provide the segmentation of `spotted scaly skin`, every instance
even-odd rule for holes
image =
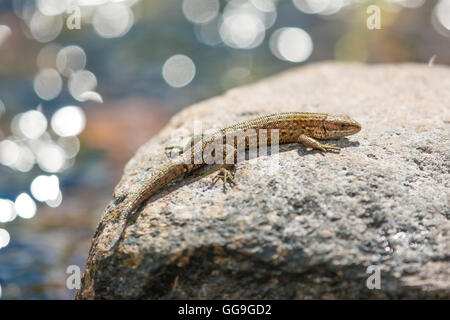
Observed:
[[[170,182],[205,165],[203,154],[208,145],[221,140],[225,144],[227,135],[238,135],[243,131],[251,129],[257,135],[257,146],[259,146],[260,129],[264,129],[267,134],[267,145],[271,145],[271,130],[279,129],[279,144],[299,143],[311,148],[323,151],[337,151],[341,150],[336,146],[323,144],[316,140],[335,139],[357,133],[361,130],[361,125],[356,121],[345,115],[339,115],[324,113],[296,112],[281,112],[263,116],[250,120],[245,121],[205,134],[197,144],[189,144],[190,152],[185,152],[179,156],[166,162],[151,172],[147,182],[126,201],[120,215],[129,215],[147,199],[153,195]],[[249,144],[248,139],[239,140],[246,145],[240,146],[237,138],[231,143],[237,151],[241,146],[248,150]],[[200,163],[194,163],[195,158]],[[233,158],[236,160],[236,153]]]

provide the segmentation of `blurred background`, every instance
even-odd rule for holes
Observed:
[[[193,103],[222,93],[227,90],[306,63],[328,60],[386,63],[413,62],[450,64],[450,1],[401,0],[379,1],[348,0],[12,0],[0,0],[0,299],[72,299],[75,291],[66,287],[68,265],[77,265],[83,269],[92,236],[103,209],[111,198],[113,188],[120,178],[124,165],[140,145],[157,133],[174,113]],[[381,29],[376,28],[376,9],[379,8]]]

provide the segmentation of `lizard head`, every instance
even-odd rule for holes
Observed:
[[[361,130],[361,126],[359,123],[348,116],[344,115],[327,115],[327,118],[323,122],[322,131],[323,139],[332,139],[355,134]]]

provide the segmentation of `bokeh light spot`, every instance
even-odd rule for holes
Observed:
[[[22,172],[26,172],[30,171],[33,167],[35,162],[35,157],[33,153],[28,146],[24,145],[19,146],[19,156],[13,165],[13,167],[17,170]]]
[[[48,67],[47,69],[43,69],[38,72],[34,79],[33,87],[37,95],[42,99],[47,100],[51,100],[57,97],[60,93],[62,89],[62,81],[61,77],[57,71]]]
[[[196,23],[206,23],[214,19],[218,14],[220,7],[219,0],[184,0],[182,6],[183,13],[186,18],[191,22]]]
[[[68,85],[69,91],[74,98],[79,101],[83,101],[83,93],[88,91],[92,91],[96,88],[97,84],[97,80],[95,75],[91,72],[86,70],[82,70],[72,74],[69,79]]]
[[[7,139],[0,142],[0,163],[6,166],[13,166],[14,164],[17,160],[18,159],[20,150],[18,145],[14,141]]]
[[[247,12],[241,12],[237,10],[233,10],[231,13],[226,15],[220,27],[219,32],[224,43],[233,48],[250,49],[257,47],[261,44],[265,36],[265,26],[258,15]]]
[[[301,11],[308,14],[317,14],[322,12],[325,11],[330,4],[331,0],[293,0],[293,3],[296,8]]]
[[[70,136],[68,137],[60,137],[57,142],[60,147],[64,150],[65,154],[68,159],[75,157],[78,153],[80,149],[80,143],[79,139],[75,136]]]
[[[41,202],[44,202],[49,200],[53,200],[57,198],[60,192],[59,183],[59,178],[55,175],[48,176],[44,175],[40,175],[33,180],[30,187],[31,189],[31,193],[35,199]]]
[[[80,107],[74,106],[67,106],[60,109],[52,116],[51,123],[52,128],[55,133],[62,137],[75,136],[82,132],[85,127],[86,122],[86,118],[84,112]]]
[[[7,230],[0,228],[0,249],[5,247],[8,246],[8,245],[10,241],[10,236]]]
[[[443,26],[445,29],[450,30],[450,0],[440,0],[436,5],[433,10],[433,14],[434,14],[441,26]]]
[[[196,68],[194,63],[188,56],[182,55],[174,55],[167,60],[163,65],[162,74],[165,81],[171,86],[176,88],[183,87],[187,85],[192,81],[194,77],[196,72]]]
[[[215,46],[223,42],[222,41],[222,40],[218,30],[218,20],[216,19],[210,22],[202,24],[196,25],[194,31],[196,36],[199,41],[207,45],[211,46]]]
[[[26,219],[30,219],[34,217],[37,209],[35,201],[26,193],[22,193],[16,198],[15,203],[15,208],[18,215],[22,218]]]
[[[31,34],[36,41],[41,42],[49,42],[55,39],[60,33],[62,29],[63,25],[62,17],[60,15],[52,16],[43,15],[40,11],[36,11],[33,15],[29,24]]]
[[[63,199],[62,194],[63,193],[59,192],[58,196],[54,199],[47,200],[45,203],[50,207],[55,208],[59,207],[61,204]]]
[[[86,62],[86,55],[83,49],[78,46],[73,45],[62,48],[59,52],[56,57],[56,65],[59,72],[63,75],[67,77],[71,75],[74,72],[84,69]]]
[[[35,110],[31,110],[24,113],[20,115],[18,122],[18,126],[21,133],[26,137],[30,139],[35,139],[42,135],[46,131],[47,127],[47,120],[43,113],[39,111]]]
[[[269,45],[272,53],[277,57],[282,60],[293,62],[302,62],[308,59],[312,53],[313,49],[313,43],[311,38],[307,32],[302,29],[298,28],[288,27],[290,28],[281,28],[275,31],[272,35],[270,39]]]
[[[250,0],[254,7],[263,12],[274,12],[276,8],[275,7],[275,2],[279,0]]]
[[[129,7],[123,4],[117,3],[110,3],[97,7],[93,17],[93,25],[95,30],[101,37],[108,38],[120,37],[124,35],[129,31],[132,26],[134,22],[134,17],[133,13]]]
[[[86,91],[81,94],[80,93],[79,99],[80,97],[81,101],[93,101],[99,103],[103,103],[103,99],[101,95],[97,92],[93,91]]]
[[[16,217],[16,212],[14,207],[14,203],[12,201],[5,199],[0,199],[0,223],[5,223],[13,221]]]
[[[61,147],[54,143],[49,142],[45,144],[39,148],[36,155],[36,159],[39,166],[42,170],[48,172],[52,173],[61,171],[65,163],[65,152]]]
[[[37,0],[37,6],[40,12],[45,15],[49,16],[53,16],[61,14],[64,12],[72,1],[73,0]]]

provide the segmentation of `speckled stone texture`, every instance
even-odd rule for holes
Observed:
[[[143,298],[272,299],[397,298],[450,298],[450,211],[449,207],[450,113],[450,67],[413,64],[383,65],[345,64],[329,62],[297,68],[254,84],[232,90],[223,95],[189,107],[175,116],[160,134],[141,147],[127,165],[110,205],[106,208],[92,243],[81,288],[77,295],[77,299]],[[312,151],[298,145],[281,146],[279,157],[265,156],[238,164],[235,169],[236,185],[225,194],[221,185],[210,186],[214,171],[205,169],[176,181],[148,200],[127,222],[115,209],[118,203],[145,181],[148,169],[159,165],[165,160],[164,147],[170,143],[172,134],[183,129],[193,132],[193,120],[202,120],[204,129],[220,127],[267,113],[293,110],[348,114],[362,124],[363,130],[356,135],[332,142],[343,148],[340,154]],[[369,290],[366,285],[368,265],[381,267],[381,289]]]

